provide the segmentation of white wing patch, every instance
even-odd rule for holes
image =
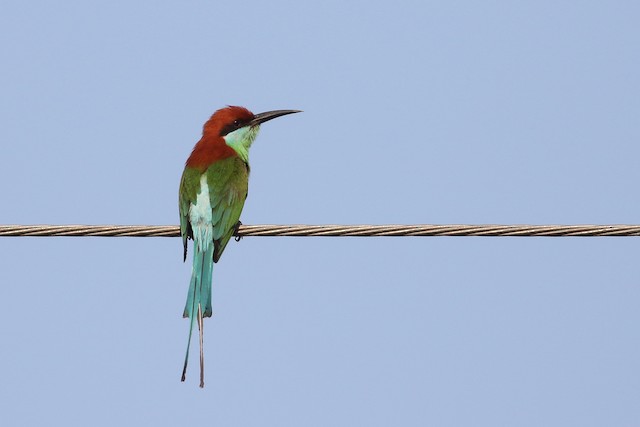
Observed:
[[[200,180],[200,191],[197,196],[195,203],[190,204],[189,211],[189,219],[193,232],[194,243],[199,247],[200,251],[206,251],[213,242],[213,234],[212,209],[206,173],[201,175]]]

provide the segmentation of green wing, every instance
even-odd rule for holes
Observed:
[[[185,167],[180,183],[179,198],[180,229],[184,250],[184,261],[186,261],[187,251],[187,239],[189,238],[193,239],[193,231],[189,222],[189,209],[191,204],[196,202],[197,194],[200,188],[200,179],[201,173],[198,169],[187,167]]]
[[[248,177],[249,173],[247,164],[236,156],[216,162],[206,170],[212,212],[213,234],[215,248],[212,261],[217,262],[222,254],[228,242],[233,235],[244,205],[248,190]]]
[[[218,261],[234,231],[240,217],[248,191],[248,178],[249,172],[247,164],[236,156],[213,163],[205,172],[209,189],[209,194],[212,211],[213,237],[215,249],[213,255],[214,262]],[[184,250],[184,259],[186,260],[188,238],[193,239],[193,232],[189,219],[189,211],[191,204],[196,202],[200,187],[201,172],[196,168],[185,167],[181,180],[179,196],[180,229]]]

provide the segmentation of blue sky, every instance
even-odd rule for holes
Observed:
[[[639,223],[640,139],[640,7],[637,2],[527,1],[304,2],[299,1],[241,2],[4,2],[0,8],[0,164],[1,224],[177,224],[177,189],[183,165],[211,112],[230,103],[258,111],[299,108],[305,112],[266,123],[251,151],[252,178],[242,220],[245,224],[478,223],[533,224]],[[181,318],[190,272],[178,238],[0,238],[1,421],[6,425],[169,425],[182,424],[299,426],[636,425],[640,422],[640,282],[640,240],[636,238],[252,238],[230,243],[214,271],[214,317],[206,321],[206,389],[198,389],[195,358],[185,384],[179,382],[189,322]]]

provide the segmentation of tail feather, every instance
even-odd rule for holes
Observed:
[[[212,313],[211,302],[212,271],[213,265],[213,245],[209,245],[207,249],[203,251],[194,244],[194,257],[192,274],[186,303],[183,315],[186,318],[190,318],[190,324],[188,341],[181,381],[185,381],[191,340],[194,325],[197,321],[199,332],[200,356],[200,387],[204,387],[204,361],[203,338],[203,317],[210,317]]]
[[[213,258],[214,247],[212,246],[205,252],[202,273],[204,278],[201,296],[202,308],[202,317],[212,317],[212,280]]]

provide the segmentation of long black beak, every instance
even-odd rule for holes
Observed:
[[[299,110],[275,110],[261,113],[254,115],[254,117],[249,123],[250,126],[256,126],[260,124],[278,117],[290,114],[303,112]]]

